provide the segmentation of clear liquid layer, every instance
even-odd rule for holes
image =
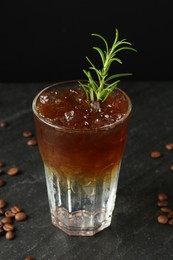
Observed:
[[[53,224],[65,232],[70,235],[80,235],[89,236],[93,235],[107,227],[111,224],[112,213],[114,209],[115,204],[120,164],[119,164],[104,176],[93,178],[75,176],[63,174],[63,172],[58,172],[54,169],[45,165],[45,169],[49,202],[51,214],[52,222]]]

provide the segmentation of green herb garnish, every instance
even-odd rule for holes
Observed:
[[[119,33],[117,29],[116,30],[115,35],[115,39],[113,43],[111,48],[109,48],[108,44],[105,38],[102,36],[98,34],[93,33],[92,36],[95,36],[99,38],[104,42],[106,48],[107,49],[103,51],[98,47],[93,47],[93,49],[97,51],[99,54],[101,58],[102,64],[103,65],[102,69],[97,69],[95,66],[87,56],[86,58],[90,64],[89,70],[90,70],[94,71],[97,76],[97,81],[94,80],[90,71],[83,70],[88,79],[87,83],[79,82],[80,86],[85,90],[88,100],[92,101],[104,102],[109,95],[117,86],[120,81],[119,79],[115,81],[112,83],[108,84],[108,82],[123,76],[128,76],[133,74],[131,73],[127,73],[115,74],[111,76],[108,75],[109,70],[111,65],[114,61],[116,61],[121,64],[122,64],[122,60],[116,57],[117,53],[123,50],[130,50],[135,51],[137,50],[129,46],[132,44],[125,40],[127,39],[118,40],[119,36]]]

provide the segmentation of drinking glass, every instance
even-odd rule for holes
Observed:
[[[54,84],[41,91],[33,100],[33,108],[36,132],[40,153],[43,161],[45,172],[52,224],[70,235],[87,236],[91,236],[104,229],[110,225],[115,204],[118,180],[122,157],[124,152],[128,129],[129,119],[131,108],[131,102],[127,94],[118,88],[115,89],[117,102],[119,95],[123,96],[125,107],[122,118],[116,122],[95,128],[70,128],[58,125],[44,117],[37,111],[37,105],[43,92],[56,91],[60,93],[63,88],[74,88],[78,85],[78,81],[67,81]]]

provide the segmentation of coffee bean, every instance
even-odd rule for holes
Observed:
[[[6,210],[5,212],[5,216],[8,217],[12,218],[16,215],[10,210]]]
[[[18,206],[14,206],[11,208],[11,212],[15,214],[19,212],[21,212],[21,208]]]
[[[37,141],[35,139],[31,139],[27,141],[27,145],[29,146],[33,146],[37,145]]]
[[[18,221],[22,221],[26,220],[27,217],[25,213],[23,212],[18,212],[15,216],[15,220]]]
[[[15,236],[14,232],[13,231],[9,231],[5,233],[7,234],[5,236],[7,240],[10,240],[14,238]]]
[[[168,222],[169,225],[173,225],[173,219],[169,219]]]
[[[23,131],[23,136],[26,137],[31,137],[32,136],[32,132],[30,131]]]
[[[161,201],[167,200],[168,198],[168,196],[164,193],[159,193],[158,195],[158,199]]]
[[[5,200],[1,199],[0,200],[0,209],[5,208],[7,204],[7,202]]]
[[[167,213],[171,212],[171,209],[166,207],[163,207],[159,209],[162,210],[160,211]]]
[[[166,144],[165,148],[168,150],[173,150],[173,143],[170,143]]]
[[[6,223],[5,225],[4,223],[3,229],[6,231],[10,231],[14,230],[14,226],[12,224],[8,223]]]
[[[2,179],[0,179],[0,187],[4,186],[6,183],[6,181]]]
[[[5,165],[5,163],[1,161],[0,164],[0,168],[4,167]]]
[[[4,224],[11,224],[12,222],[12,218],[10,217],[6,217],[5,215],[5,217],[1,219],[1,222]]]
[[[28,256],[24,259],[27,260],[33,260],[35,259],[29,256]]]
[[[5,211],[4,209],[0,208],[0,215],[4,215]]]
[[[0,128],[4,128],[8,126],[8,123],[5,121],[0,121]]]
[[[20,171],[21,170],[17,167],[13,167],[7,170],[7,174],[11,176],[17,175]]]
[[[168,221],[168,217],[164,215],[161,215],[157,217],[157,219],[158,223],[162,224],[166,224]]]
[[[173,211],[170,211],[167,216],[169,217],[167,218],[173,218]]]
[[[161,156],[161,152],[157,151],[153,151],[152,153],[151,151],[151,157],[154,158],[160,158]]]
[[[171,165],[170,168],[171,171],[173,171],[173,165]]]
[[[168,201],[164,200],[166,201],[158,201],[157,203],[158,207],[167,207],[168,205]]]

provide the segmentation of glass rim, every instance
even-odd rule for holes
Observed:
[[[80,128],[74,128],[70,127],[62,126],[57,125],[49,121],[44,117],[39,114],[36,109],[36,104],[38,99],[41,94],[51,88],[58,86],[64,86],[70,84],[78,83],[79,81],[82,82],[86,82],[86,80],[82,80],[70,80],[57,82],[47,86],[37,93],[33,100],[32,105],[32,109],[35,116],[41,121],[47,125],[51,126],[49,127],[54,127],[55,129],[62,130],[70,132],[93,132],[101,130],[105,130],[107,129],[114,128],[115,126],[120,124],[124,122],[126,118],[130,115],[132,108],[132,104],[131,100],[127,94],[122,90],[118,87],[116,87],[114,91],[117,90],[119,90],[125,97],[127,101],[128,105],[128,109],[125,115],[119,120],[115,122],[102,126],[94,128],[84,128],[86,129]]]

